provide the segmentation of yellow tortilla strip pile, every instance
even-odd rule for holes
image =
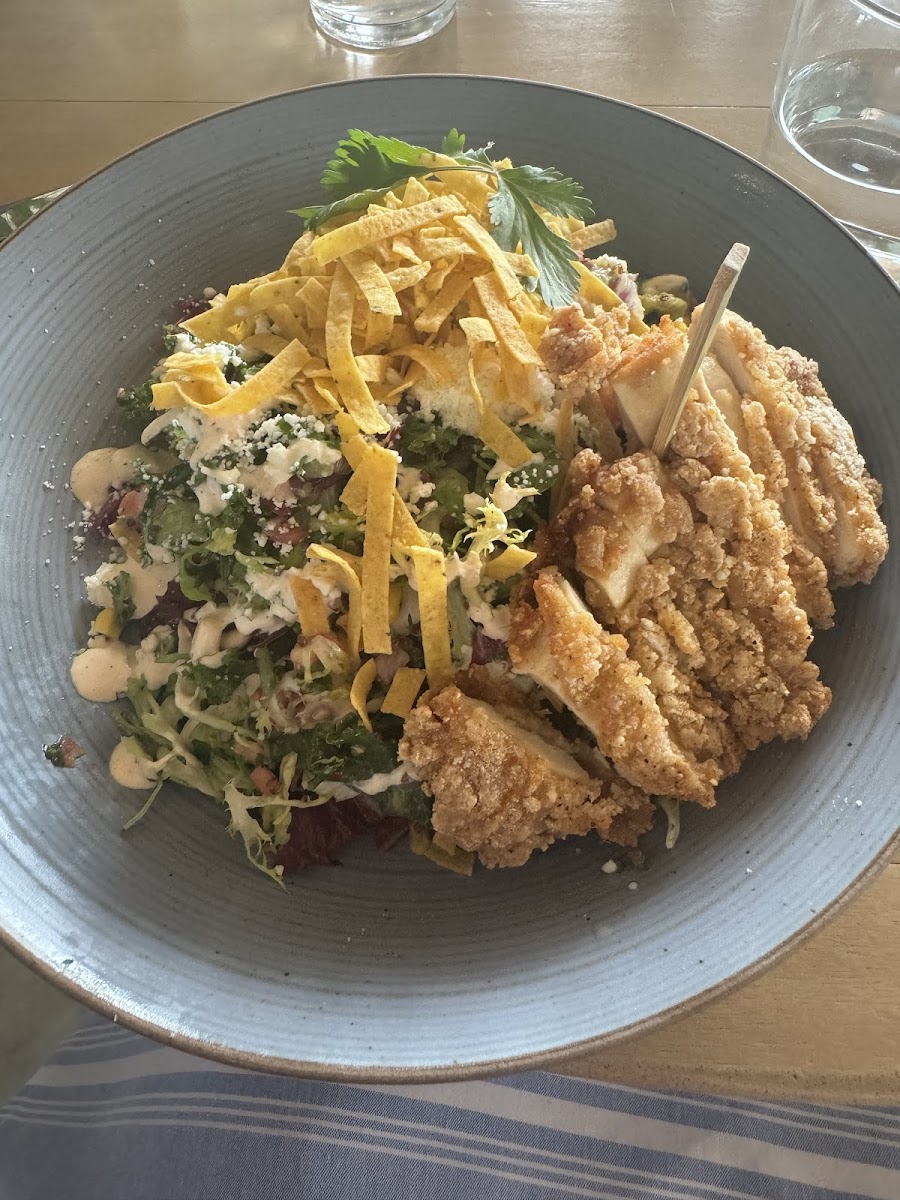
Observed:
[[[499,369],[503,395],[526,412],[536,371],[544,366],[536,348],[551,315],[543,301],[522,282],[538,277],[538,269],[526,254],[504,252],[491,236],[488,203],[495,185],[489,173],[440,171],[454,162],[435,154],[433,178],[410,178],[359,215],[339,217],[318,233],[303,233],[277,270],[232,287],[205,312],[181,323],[200,342],[234,344],[270,360],[240,385],[229,384],[221,368],[222,348],[170,356],[153,391],[154,408],[195,407],[213,419],[260,412],[277,404],[325,415],[337,425],[343,453],[352,470],[340,500],[366,523],[361,559],[329,546],[311,545],[309,553],[347,594],[347,614],[337,622],[344,631],[355,676],[350,699],[364,724],[370,725],[366,702],[376,673],[372,657],[360,663],[360,656],[391,653],[391,622],[398,613],[402,588],[390,585],[393,560],[415,575],[426,670],[398,670],[382,710],[405,716],[427,677],[429,687],[443,687],[452,677],[444,555],[419,528],[397,490],[398,455],[371,439],[386,435],[392,427],[390,411],[406,388],[425,378],[431,387],[459,386],[443,347],[467,340],[469,385],[482,441],[512,468],[533,457],[525,443],[484,398],[478,384],[478,363],[488,358]],[[317,587],[297,571],[289,578],[303,637],[331,634],[331,615]],[[610,225],[553,219],[576,249],[599,244],[610,236]],[[534,555],[511,546],[487,565],[487,578],[504,579],[522,570]],[[584,292],[595,303],[620,302],[591,272],[581,268]]]

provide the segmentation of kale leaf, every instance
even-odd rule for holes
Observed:
[[[113,603],[113,608],[116,621],[120,628],[127,624],[133,617],[135,613],[135,605],[132,592],[132,578],[127,572],[122,571],[107,584]]]

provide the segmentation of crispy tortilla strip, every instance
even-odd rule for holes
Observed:
[[[310,329],[322,329],[326,328],[328,317],[330,290],[319,278],[309,277],[297,293],[297,298],[306,307],[307,319]]]
[[[446,686],[452,681],[453,673],[447,609],[447,586],[444,555],[436,549],[416,546],[409,549],[410,556],[413,560],[418,593],[421,625],[422,642],[429,687],[438,690]]]
[[[436,333],[466,294],[471,286],[476,273],[472,267],[460,267],[448,278],[435,296],[414,321],[415,328],[421,332]]]
[[[570,232],[568,239],[574,250],[584,251],[604,244],[615,239],[616,235],[615,225],[613,219],[606,219]]]
[[[229,333],[239,315],[238,310],[249,306],[249,297],[254,288],[265,281],[267,277],[258,277],[241,284],[233,285],[221,301],[212,305],[208,310],[180,323],[181,327],[200,340],[207,342],[230,342],[237,344]]]
[[[287,253],[281,266],[282,271],[287,275],[305,275],[304,264],[310,256],[310,248],[315,235],[311,229],[307,229],[306,233],[302,233]]]
[[[389,356],[377,355],[356,355],[356,362],[364,380],[368,383],[382,383],[386,381],[388,371],[391,365],[391,360]]]
[[[308,255],[315,235],[312,230],[308,230],[302,234],[292,246],[284,260],[281,270],[290,275],[303,274],[302,264]]]
[[[442,226],[441,233],[433,235],[424,230],[420,233],[417,243],[420,251],[419,261],[426,259],[437,261],[443,258],[464,259],[471,261],[481,257],[469,241],[460,236],[448,236]]]
[[[392,356],[399,356],[408,358],[422,367],[429,377],[436,382],[450,383],[452,379],[452,371],[444,355],[438,350],[413,343],[406,346],[399,347],[392,351]]]
[[[515,545],[510,545],[498,556],[488,561],[484,568],[483,574],[487,578],[502,581],[523,571],[536,557],[535,553]]]
[[[252,309],[257,312],[267,311],[271,307],[278,304],[285,304],[294,309],[299,286],[297,278],[289,278],[281,280],[267,281],[254,288],[249,297],[249,304]]]
[[[407,553],[412,546],[431,547],[431,542],[428,536],[424,531],[420,530],[399,494],[395,494],[392,539],[395,551],[399,549],[401,553]]]
[[[354,470],[358,465],[365,452],[366,444],[361,435],[360,427],[349,413],[342,411],[335,415],[335,420],[342,445],[342,453]]]
[[[330,378],[314,378],[313,387],[319,402],[317,411],[332,414],[340,410],[340,405],[335,394],[335,381]]]
[[[262,353],[274,357],[288,346],[289,340],[274,333],[268,332],[251,335],[245,338],[242,344],[243,348]]]
[[[405,209],[425,202],[432,198],[432,194],[428,187],[418,178],[414,176],[410,176],[407,181],[402,196],[402,204]]]
[[[359,438],[364,448],[359,454],[354,446],[353,455],[357,460],[357,465],[353,474],[345,486],[339,499],[342,503],[358,516],[365,514],[368,497],[370,457],[368,445]]]
[[[514,468],[520,467],[531,460],[533,453],[523,441],[491,409],[485,409],[481,417],[479,427],[479,435],[486,446],[497,454],[499,458]]]
[[[492,274],[475,277],[474,288],[499,341],[507,348],[517,361],[523,365],[542,367],[544,363],[537,352],[530,344],[509,308],[499,280]]]
[[[300,316],[287,305],[275,305],[268,313],[270,319],[273,323],[276,331],[291,340],[296,340],[308,345],[308,331],[305,323]]]
[[[413,287],[428,277],[433,265],[427,261],[416,265],[396,268],[385,275],[395,294]]]
[[[388,691],[381,706],[381,712],[387,714],[405,718],[411,710],[426,678],[426,671],[418,668],[400,667],[395,674]]]
[[[355,676],[350,691],[350,700],[352,705],[366,729],[371,733],[372,725],[367,708],[367,698],[373,682],[377,673],[377,664],[374,658],[370,658],[360,667]]]
[[[454,195],[436,197],[410,207],[390,211],[384,207],[341,228],[331,230],[314,240],[312,250],[319,263],[324,265],[349,253],[412,231],[437,219],[463,212],[463,205]]]
[[[455,222],[470,243],[493,268],[501,288],[507,299],[511,300],[522,292],[524,288],[509,262],[505,253],[485,228],[470,215],[454,217]]]
[[[363,644],[366,654],[390,653],[392,649],[389,613],[389,592],[392,538],[398,459],[396,454],[380,446],[371,446],[361,468],[366,470],[368,480],[363,558],[362,596]]]
[[[533,311],[525,313],[521,318],[520,322],[523,332],[531,345],[536,349],[549,323],[549,317],[544,314]]]
[[[482,343],[494,343],[497,339],[492,324],[484,317],[466,317],[460,319],[459,324],[471,348]]]
[[[339,552],[333,548],[318,544],[312,544],[309,548],[309,556],[331,564],[338,568],[338,576],[348,593],[347,636],[348,648],[352,661],[358,662],[361,631],[361,587],[359,577],[354,569]]]
[[[396,237],[391,244],[391,252],[397,257],[408,261],[415,264],[421,263],[422,258],[410,240],[405,237]]]
[[[347,253],[341,259],[355,282],[372,313],[396,316],[401,314],[400,306],[393,289],[385,273],[373,258],[361,251]]]
[[[330,633],[329,613],[322,594],[310,580],[294,571],[290,576],[290,585],[300,623],[302,635],[307,638]]]
[[[393,316],[388,313],[374,313],[370,310],[368,315],[364,343],[364,349],[370,351],[388,346],[391,340],[395,322]]]
[[[336,381],[342,403],[363,432],[373,434],[388,432],[390,426],[379,412],[369,389],[355,360],[352,344],[352,319],[356,285],[347,267],[341,261],[337,265],[329,296],[325,333],[327,360]]]
[[[299,374],[304,364],[310,357],[308,350],[297,341],[292,341],[285,349],[239,387],[217,402],[203,407],[206,414],[213,417],[228,416],[251,412],[267,403],[285,391]]]
[[[505,259],[516,276],[522,276],[530,278],[539,278],[539,269],[529,255],[521,253],[515,253],[506,251],[504,254]]]
[[[363,563],[362,556],[355,555],[348,551],[341,549],[335,549],[334,553],[340,556],[354,571],[361,583],[362,575],[362,565]]]
[[[479,387],[477,377],[476,360],[479,349],[484,343],[480,340],[487,332],[483,326],[490,324],[482,318],[465,318],[465,331],[469,345],[468,374],[470,389],[480,414],[479,427],[479,436],[486,446],[497,454],[499,458],[513,467],[522,466],[533,457],[532,450],[504,423],[500,417],[486,406]]]
[[[163,410],[171,408],[190,407],[191,400],[189,395],[180,382],[169,381],[157,383],[151,386],[152,400],[151,407],[155,410]]]

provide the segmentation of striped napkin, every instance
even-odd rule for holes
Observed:
[[[635,1089],[537,1073],[442,1085],[361,1086],[315,1082],[247,1072],[207,1062],[159,1044],[92,1016],[0,1113],[0,1197],[5,1200],[335,1200],[532,1200],[550,1197],[594,1197],[598,1200],[832,1200],[855,1197],[900,1200],[900,1108],[830,1108],[798,1103],[769,1103]]]

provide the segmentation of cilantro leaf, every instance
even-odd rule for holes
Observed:
[[[550,229],[533,205],[538,204],[553,214],[588,219],[593,215],[590,202],[581,194],[581,186],[554,169],[523,166],[499,171],[497,192],[489,200],[489,210],[494,226],[491,233],[501,248],[514,252],[521,246],[539,268],[539,277],[529,285],[538,288],[547,304],[554,307],[567,305],[578,289],[578,274],[572,262],[573,252],[568,242]]]
[[[321,178],[322,189],[331,201],[340,200],[357,191],[361,181],[367,189],[389,188],[393,184],[412,175],[427,173],[430,168],[422,165],[421,160],[430,153],[426,148],[414,146],[399,139],[353,129],[339,143]]]
[[[515,194],[519,203],[525,200],[542,207],[557,216],[571,216],[587,221],[594,215],[591,203],[583,194],[581,185],[553,168],[539,168],[528,165],[503,169],[500,174],[506,187]]]
[[[131,620],[135,612],[135,605],[132,593],[132,580],[130,575],[123,571],[110,581],[107,586],[112,598],[115,618],[120,628]]]
[[[435,167],[421,161],[432,152],[391,137],[376,135],[360,130],[349,130],[346,138],[340,141],[321,178],[321,187],[331,202],[323,205],[312,205],[291,211],[303,219],[307,228],[313,230],[339,216],[365,209],[368,205],[381,202],[390,188],[412,176],[418,177],[432,173]],[[465,136],[452,129],[442,142],[442,152],[456,158],[462,169],[471,169],[471,164],[480,164],[494,171],[485,149],[464,151]]]
[[[527,286],[538,289],[549,306],[561,306],[570,302],[578,287],[578,275],[571,261],[574,253],[568,243],[549,228],[534,206],[558,216],[574,216],[586,221],[594,214],[589,201],[583,196],[581,186],[555,169],[526,166],[497,169],[488,155],[491,146],[466,151],[464,134],[453,128],[442,141],[442,153],[456,160],[456,164],[438,170],[479,170],[493,175],[497,182],[497,190],[489,202],[493,237],[504,250],[516,251],[520,244],[539,269],[539,279],[527,282]],[[367,205],[380,202],[388,189],[411,176],[429,175],[436,169],[422,160],[432,152],[395,138],[376,135],[360,130],[350,130],[338,145],[320,180],[330,203],[293,210],[313,230],[336,217],[364,209]]]
[[[442,140],[441,148],[441,152],[445,155],[454,157],[463,153],[465,147],[466,135],[461,134],[454,126]]]
[[[341,215],[365,209],[371,204],[376,204],[383,200],[389,186],[378,189],[368,189],[352,193],[341,199],[329,204],[308,206],[290,211],[304,220],[306,228],[314,231],[320,226]],[[407,169],[406,176],[418,173]]]
[[[319,226],[339,216],[366,208],[369,204],[378,203],[393,185],[410,177],[428,174],[432,168],[421,163],[422,157],[430,153],[427,149],[414,146],[395,138],[376,135],[360,130],[349,130],[346,138],[340,141],[321,178],[321,187],[330,200],[329,204],[308,206],[293,211],[304,219],[307,228],[314,230]]]

